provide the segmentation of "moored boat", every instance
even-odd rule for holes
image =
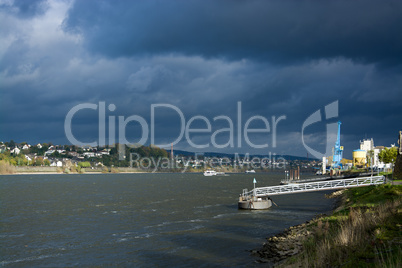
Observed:
[[[240,195],[238,203],[238,208],[241,209],[258,210],[267,209],[271,207],[273,202],[272,201],[269,197],[265,196],[260,197],[256,196],[255,188],[251,191],[246,190],[248,189],[243,189],[243,193],[241,194]]]
[[[272,202],[270,198],[264,197],[263,198],[251,197],[248,199],[243,199],[242,196],[239,198],[238,207],[240,209],[259,210],[267,209],[271,207],[272,206]]]
[[[217,175],[217,172],[213,170],[209,169],[207,170],[205,170],[203,174],[205,175],[203,176],[213,176]]]

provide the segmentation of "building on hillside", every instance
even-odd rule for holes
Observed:
[[[371,166],[376,169],[383,169],[390,168],[390,164],[386,164],[380,161],[379,159],[379,155],[382,150],[386,148],[385,146],[374,146],[374,142],[372,137],[371,139],[365,139],[362,141],[360,141],[360,149],[356,150],[353,151],[353,166],[360,167],[360,168],[369,166],[371,162],[370,157],[371,153],[369,152],[372,152],[372,164]],[[396,145],[390,145],[392,146],[387,148],[391,148],[395,146]]]
[[[110,153],[111,149],[106,148],[104,149],[100,152],[102,155],[110,155]]]
[[[56,150],[48,150],[44,153],[45,157],[47,155],[52,155],[55,151]]]
[[[31,146],[32,145],[26,144],[21,148],[24,150],[28,150]]]
[[[16,155],[20,154],[21,150],[18,148],[16,147],[10,151],[11,154]]]
[[[51,162],[50,166],[55,167],[62,167],[63,166],[63,162],[59,160],[57,161],[55,161]]]
[[[84,157],[88,157],[88,158],[92,157],[96,157],[96,153],[94,152],[84,152],[83,155]]]

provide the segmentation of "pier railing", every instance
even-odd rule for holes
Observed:
[[[256,188],[248,192],[242,194],[257,196],[255,197],[271,196],[276,195],[297,193],[337,189],[349,188],[356,187],[373,185],[377,185],[385,183],[385,176],[374,176],[372,177],[365,177],[345,179],[313,182],[283,185],[278,186],[262,187]]]

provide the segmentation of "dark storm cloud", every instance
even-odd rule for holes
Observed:
[[[83,33],[89,51],[112,57],[123,57],[137,55],[160,53],[181,53],[189,55],[200,55],[204,57],[225,57],[229,59],[251,58],[255,60],[268,60],[272,62],[289,62],[342,57],[365,63],[378,62],[386,64],[400,64],[402,57],[402,36],[400,32],[402,21],[402,1],[263,1],[253,0],[251,1],[76,1],[69,13],[65,25],[65,30]]]
[[[183,114],[187,123],[193,116],[205,116],[212,124],[212,132],[229,126],[224,120],[213,121],[215,116],[229,116],[237,128],[237,104],[241,102],[242,126],[252,116],[261,115],[271,122],[272,117],[287,116],[277,128],[277,147],[273,147],[272,134],[254,135],[252,140],[257,144],[269,143],[269,148],[254,151],[243,142],[243,147],[207,148],[203,151],[214,151],[263,153],[272,152],[305,156],[306,152],[301,139],[302,123],[314,112],[337,100],[339,101],[339,117],[317,123],[306,128],[305,142],[321,152],[325,147],[326,124],[342,120],[342,143],[349,154],[358,147],[360,139],[373,137],[376,145],[388,145],[395,142],[394,134],[400,129],[402,96],[399,91],[402,84],[401,37],[399,33],[401,2],[357,1],[96,1],[51,1],[24,7],[10,0],[9,10],[0,10],[0,67],[0,141],[14,140],[18,141],[68,143],[63,124],[67,114],[76,104],[115,104],[116,111],[106,111],[106,116],[141,116],[150,124],[151,104],[169,104],[177,107]],[[168,109],[158,109],[155,121],[157,143],[171,143],[178,137],[180,122],[176,112]],[[76,114],[73,119],[73,134],[83,141],[92,142],[98,138],[98,111],[87,109]],[[141,133],[138,124],[128,124],[125,135],[129,141],[135,143]],[[199,144],[210,143],[212,134],[191,134],[192,141]],[[175,148],[194,150],[184,137]],[[227,143],[228,133],[216,135],[218,144]],[[191,128],[205,128],[203,121],[195,121]],[[39,7],[44,4],[48,7],[43,13]]]

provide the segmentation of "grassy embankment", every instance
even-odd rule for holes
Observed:
[[[385,184],[385,185],[354,188],[344,191],[340,207],[330,216],[323,216],[309,222],[305,227],[310,233],[302,243],[302,252],[289,258],[279,266],[286,267],[334,267],[400,267],[402,260],[401,238],[402,210],[402,185],[395,185]]]
[[[8,162],[4,160],[0,160],[0,174],[13,174],[15,171],[15,167]]]

